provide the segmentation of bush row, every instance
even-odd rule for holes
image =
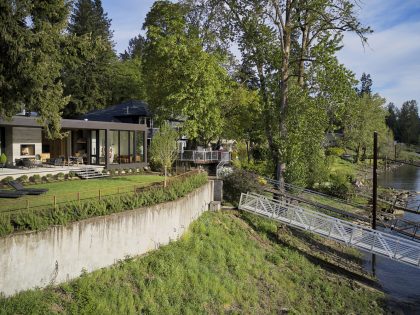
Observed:
[[[199,173],[195,173],[188,177],[181,177],[173,179],[168,187],[156,186],[148,188],[144,188],[136,194],[133,193],[125,195],[103,197],[101,200],[95,199],[91,199],[86,201],[72,202],[54,207],[46,208],[34,211],[27,210],[11,214],[0,214],[0,236],[12,233],[16,231],[31,230],[40,230],[52,225],[63,225],[67,223],[92,217],[110,214],[134,209],[145,206],[150,206],[155,204],[174,200],[184,196],[207,182],[208,178],[204,171]]]

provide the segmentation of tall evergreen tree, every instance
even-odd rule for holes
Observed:
[[[72,63],[67,64],[66,69],[63,74],[66,94],[72,96],[69,105],[65,108],[64,115],[67,117],[73,117],[98,108],[103,108],[110,104],[111,98],[111,93],[110,82],[112,73],[110,66],[116,58],[113,48],[111,25],[111,21],[104,11],[100,0],[79,0],[75,3],[68,28],[69,33],[80,41],[85,42],[84,47],[79,53]]]
[[[68,10],[66,1],[62,0],[47,1],[43,0],[23,1],[1,0],[0,6],[0,117],[9,118],[24,108],[29,111],[35,111],[39,113],[39,121],[45,128],[48,137],[60,137],[60,114],[62,109],[68,102],[68,98],[63,96],[63,89],[60,76],[62,70],[61,57],[61,50],[65,43],[63,31],[67,24]]]
[[[392,103],[389,103],[387,107],[388,113],[387,117],[386,118],[386,122],[387,126],[391,129],[394,135],[395,140],[400,141],[401,141],[401,135],[399,125],[399,121],[398,121],[400,113],[398,108]]]
[[[144,51],[146,40],[140,33],[139,35],[132,38],[129,41],[128,49],[124,51],[125,52],[119,55],[122,60],[126,60],[136,58],[142,58]]]
[[[366,94],[367,95],[371,95],[372,93],[372,80],[370,74],[363,73],[360,80],[361,84],[361,88],[359,91],[359,95],[361,96]]]

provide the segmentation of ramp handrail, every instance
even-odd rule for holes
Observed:
[[[242,193],[240,198],[239,209],[270,218],[279,222],[323,236],[369,252],[387,257],[413,266],[420,267],[420,245],[410,240],[385,233],[342,220],[289,203],[286,201],[275,200],[262,195],[251,193],[246,194]]]

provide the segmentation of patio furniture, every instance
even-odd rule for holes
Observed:
[[[23,162],[23,160],[21,159],[15,159],[15,166],[19,168],[23,168],[24,167]]]
[[[47,164],[54,166],[63,166],[64,164],[64,159],[60,157],[58,158],[53,158],[47,159]]]
[[[29,195],[39,195],[47,192],[49,190],[47,189],[40,189],[26,188],[18,181],[11,181],[7,183],[17,191],[21,192],[25,192]]]
[[[0,190],[0,198],[18,198],[23,196],[27,194],[27,192],[22,191],[4,190]]]
[[[35,160],[33,161],[33,165],[36,167],[42,167],[43,165],[41,157],[39,154],[36,154],[35,156]]]
[[[35,166],[35,165],[33,161],[33,159],[28,158],[24,158],[22,159],[23,167],[30,168],[36,167]]]

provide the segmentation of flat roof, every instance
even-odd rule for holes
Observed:
[[[83,120],[61,119],[61,129],[99,129],[122,130],[132,130],[147,131],[147,126],[143,124],[137,124],[114,122],[95,121]],[[10,120],[0,119],[0,126],[24,127],[43,128],[38,122],[36,117],[15,116]]]

